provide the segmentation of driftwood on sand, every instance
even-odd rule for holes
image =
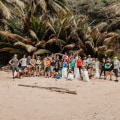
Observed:
[[[28,87],[37,88],[44,89],[57,92],[64,93],[72,94],[76,95],[77,94],[76,91],[69,90],[64,88],[52,87],[43,87],[35,85],[30,85],[18,84],[18,86]]]

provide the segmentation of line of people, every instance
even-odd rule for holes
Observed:
[[[110,75],[110,80],[112,80],[112,73],[114,72],[116,77],[116,81],[118,81],[118,72],[120,67],[120,63],[117,57],[114,58],[114,62],[113,60],[112,62],[110,58],[105,59],[104,57],[101,63],[97,58],[91,58],[91,55],[88,55],[88,58],[86,57],[82,60],[80,56],[75,56],[71,54],[69,57],[66,52],[65,55],[64,54],[60,60],[59,55],[52,54],[51,56],[48,56],[41,60],[40,56],[36,56],[36,60],[34,54],[31,58],[31,56],[28,56],[27,59],[25,54],[20,60],[17,59],[17,55],[14,55],[14,59],[13,57],[9,62],[9,63],[12,67],[13,79],[15,79],[15,70],[17,73],[17,77],[20,78],[20,72],[19,67],[21,64],[21,72],[22,76],[31,76],[35,77],[36,76],[45,75],[45,78],[54,77],[58,79],[60,79],[61,76],[65,76],[61,74],[67,74],[65,75],[68,79],[70,74],[72,76],[73,75],[72,79],[73,79],[76,71],[74,70],[79,70],[79,74],[81,79],[85,78],[84,77],[84,72],[87,71],[88,73],[88,77],[90,78],[94,77],[94,79],[97,74],[99,76],[95,78],[100,78],[101,80],[103,71],[104,73],[104,80],[106,80],[108,75]],[[65,70],[67,71],[64,71]]]

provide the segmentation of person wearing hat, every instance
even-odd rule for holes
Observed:
[[[12,58],[9,62],[10,65],[12,65],[12,69],[13,79],[15,79],[14,73],[16,70],[17,74],[17,77],[20,78],[19,71],[19,66],[18,68],[19,62],[17,58],[17,55],[15,53],[14,58]]]
[[[118,82],[118,74],[120,63],[117,57],[114,57],[114,63],[113,61],[114,66],[113,71],[115,73],[116,79],[115,81]]]
[[[36,65],[36,76],[40,76],[41,67],[41,63],[40,56],[37,56]]]
[[[113,64],[110,58],[108,58],[106,64],[105,62],[105,66],[106,76],[104,80],[106,80],[106,79],[109,73],[110,77],[110,81],[112,81],[112,68]]]

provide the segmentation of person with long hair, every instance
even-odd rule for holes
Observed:
[[[40,56],[37,56],[36,65],[36,76],[40,77],[38,76],[40,76],[41,67],[41,63]]]

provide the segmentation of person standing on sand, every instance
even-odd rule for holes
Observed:
[[[74,59],[74,55],[70,61],[71,70],[74,71],[75,66],[76,64],[76,60]]]
[[[14,58],[12,58],[9,62],[10,65],[12,65],[12,69],[13,79],[15,79],[14,73],[16,70],[17,74],[17,77],[20,78],[19,71],[19,66],[18,68],[19,62],[17,58],[17,55],[15,53]]]
[[[45,77],[46,79],[48,75],[48,79],[50,76],[50,72],[49,74],[50,70],[50,60],[47,56],[47,58],[45,62]]]
[[[31,64],[30,71],[30,78],[31,76],[32,71],[33,73],[33,78],[35,75],[34,76],[35,71],[35,67],[36,61],[34,57],[34,55],[33,55],[31,60],[30,61],[30,66]]]
[[[41,63],[40,56],[37,56],[36,67],[36,76],[40,77],[38,76],[40,76],[41,67]]]
[[[23,58],[20,59],[19,63],[21,64],[22,74],[23,75],[24,75],[24,71],[26,76],[27,64],[27,59],[25,54],[23,57]]]
[[[105,62],[105,66],[106,76],[104,80],[106,80],[108,73],[110,76],[110,81],[112,81],[112,69],[113,63],[112,63],[110,58],[108,58],[106,64]]]
[[[106,63],[105,59],[104,57],[101,64],[101,68],[100,77],[101,80],[101,76],[104,71],[104,80],[105,78],[105,74],[106,76],[105,69],[105,61]]]
[[[56,57],[56,55],[51,55],[51,67],[50,65],[51,70],[50,71],[52,77],[52,75],[55,67],[56,61],[55,63]]]
[[[114,67],[113,71],[115,74],[116,78],[115,82],[118,82],[118,74],[120,63],[117,57],[114,57]]]
[[[80,74],[81,76],[82,64],[82,60],[80,56],[79,56],[77,60],[77,66],[79,69]]]
[[[28,56],[27,61],[27,76],[31,75],[30,74],[30,69],[31,65],[30,64],[31,56]]]

